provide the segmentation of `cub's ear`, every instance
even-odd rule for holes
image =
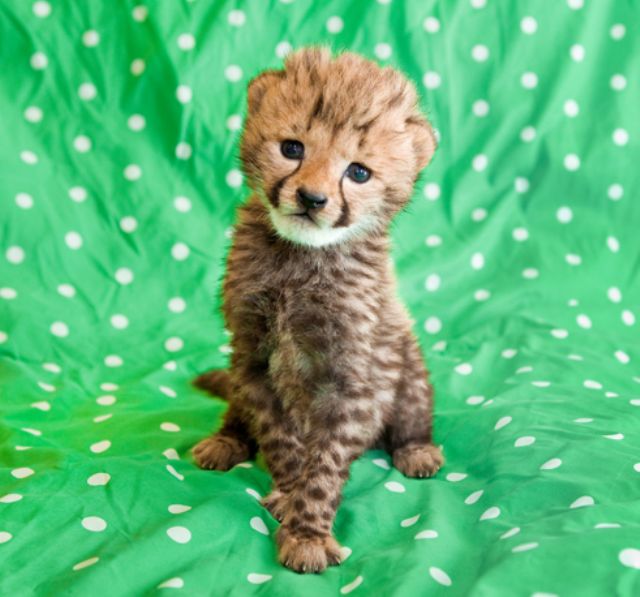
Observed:
[[[274,70],[267,70],[254,78],[249,82],[247,97],[249,114],[256,113],[259,109],[261,102],[269,88],[277,83],[284,75],[284,71]]]
[[[431,160],[435,152],[437,145],[435,135],[431,126],[426,119],[421,116],[411,116],[406,120],[407,130],[413,135],[413,147],[416,158],[416,164],[419,171],[427,166]]]

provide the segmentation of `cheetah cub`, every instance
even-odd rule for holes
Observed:
[[[284,70],[268,70],[251,81],[248,88],[248,112],[241,145],[241,160],[253,196],[241,207],[223,285],[225,322],[232,335],[231,369],[204,373],[195,384],[230,401],[221,430],[197,444],[192,452],[199,467],[225,471],[261,451],[273,478],[273,491],[262,502],[281,523],[277,536],[280,563],[298,572],[318,572],[341,561],[341,552],[331,530],[351,462],[371,446],[387,448],[397,469],[409,477],[430,477],[443,465],[443,457],[432,441],[433,393],[408,313],[397,297],[389,247],[388,227],[394,216],[408,203],[418,174],[431,160],[436,144],[431,127],[418,109],[415,87],[398,72],[346,52],[334,58],[326,48],[308,48],[288,55]]]

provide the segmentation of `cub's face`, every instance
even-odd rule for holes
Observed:
[[[307,49],[289,55],[283,71],[267,71],[251,82],[248,94],[248,115],[242,142],[241,156],[249,183],[262,199],[273,226],[280,236],[296,243],[315,247],[335,244],[376,231],[384,230],[393,216],[409,199],[417,174],[430,160],[435,149],[435,141],[429,124],[417,110],[415,89],[403,76],[388,67],[384,69],[354,54],[342,54],[334,60],[325,49]]]

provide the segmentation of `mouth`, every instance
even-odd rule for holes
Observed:
[[[308,211],[304,211],[306,212],[302,212],[290,214],[290,216],[296,218],[305,219],[311,222],[316,225],[317,225],[317,223],[314,219],[309,213]]]

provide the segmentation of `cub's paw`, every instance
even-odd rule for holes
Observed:
[[[410,444],[401,448],[397,449],[393,452],[393,462],[395,467],[408,477],[430,477],[436,474],[444,462],[444,458],[439,448],[431,444]]]
[[[329,565],[336,565],[343,561],[339,545],[332,536],[326,535],[310,538],[297,535],[284,525],[278,530],[277,539],[279,550],[278,556],[280,563],[298,573],[316,573],[321,572]]]
[[[210,470],[227,471],[237,464],[246,460],[249,458],[249,448],[245,443],[233,437],[218,435],[214,435],[199,442],[192,450],[193,455],[196,462],[199,467]]]
[[[275,519],[281,522],[284,518],[288,507],[288,495],[280,490],[274,489],[272,492],[261,500],[261,504],[268,510]]]

